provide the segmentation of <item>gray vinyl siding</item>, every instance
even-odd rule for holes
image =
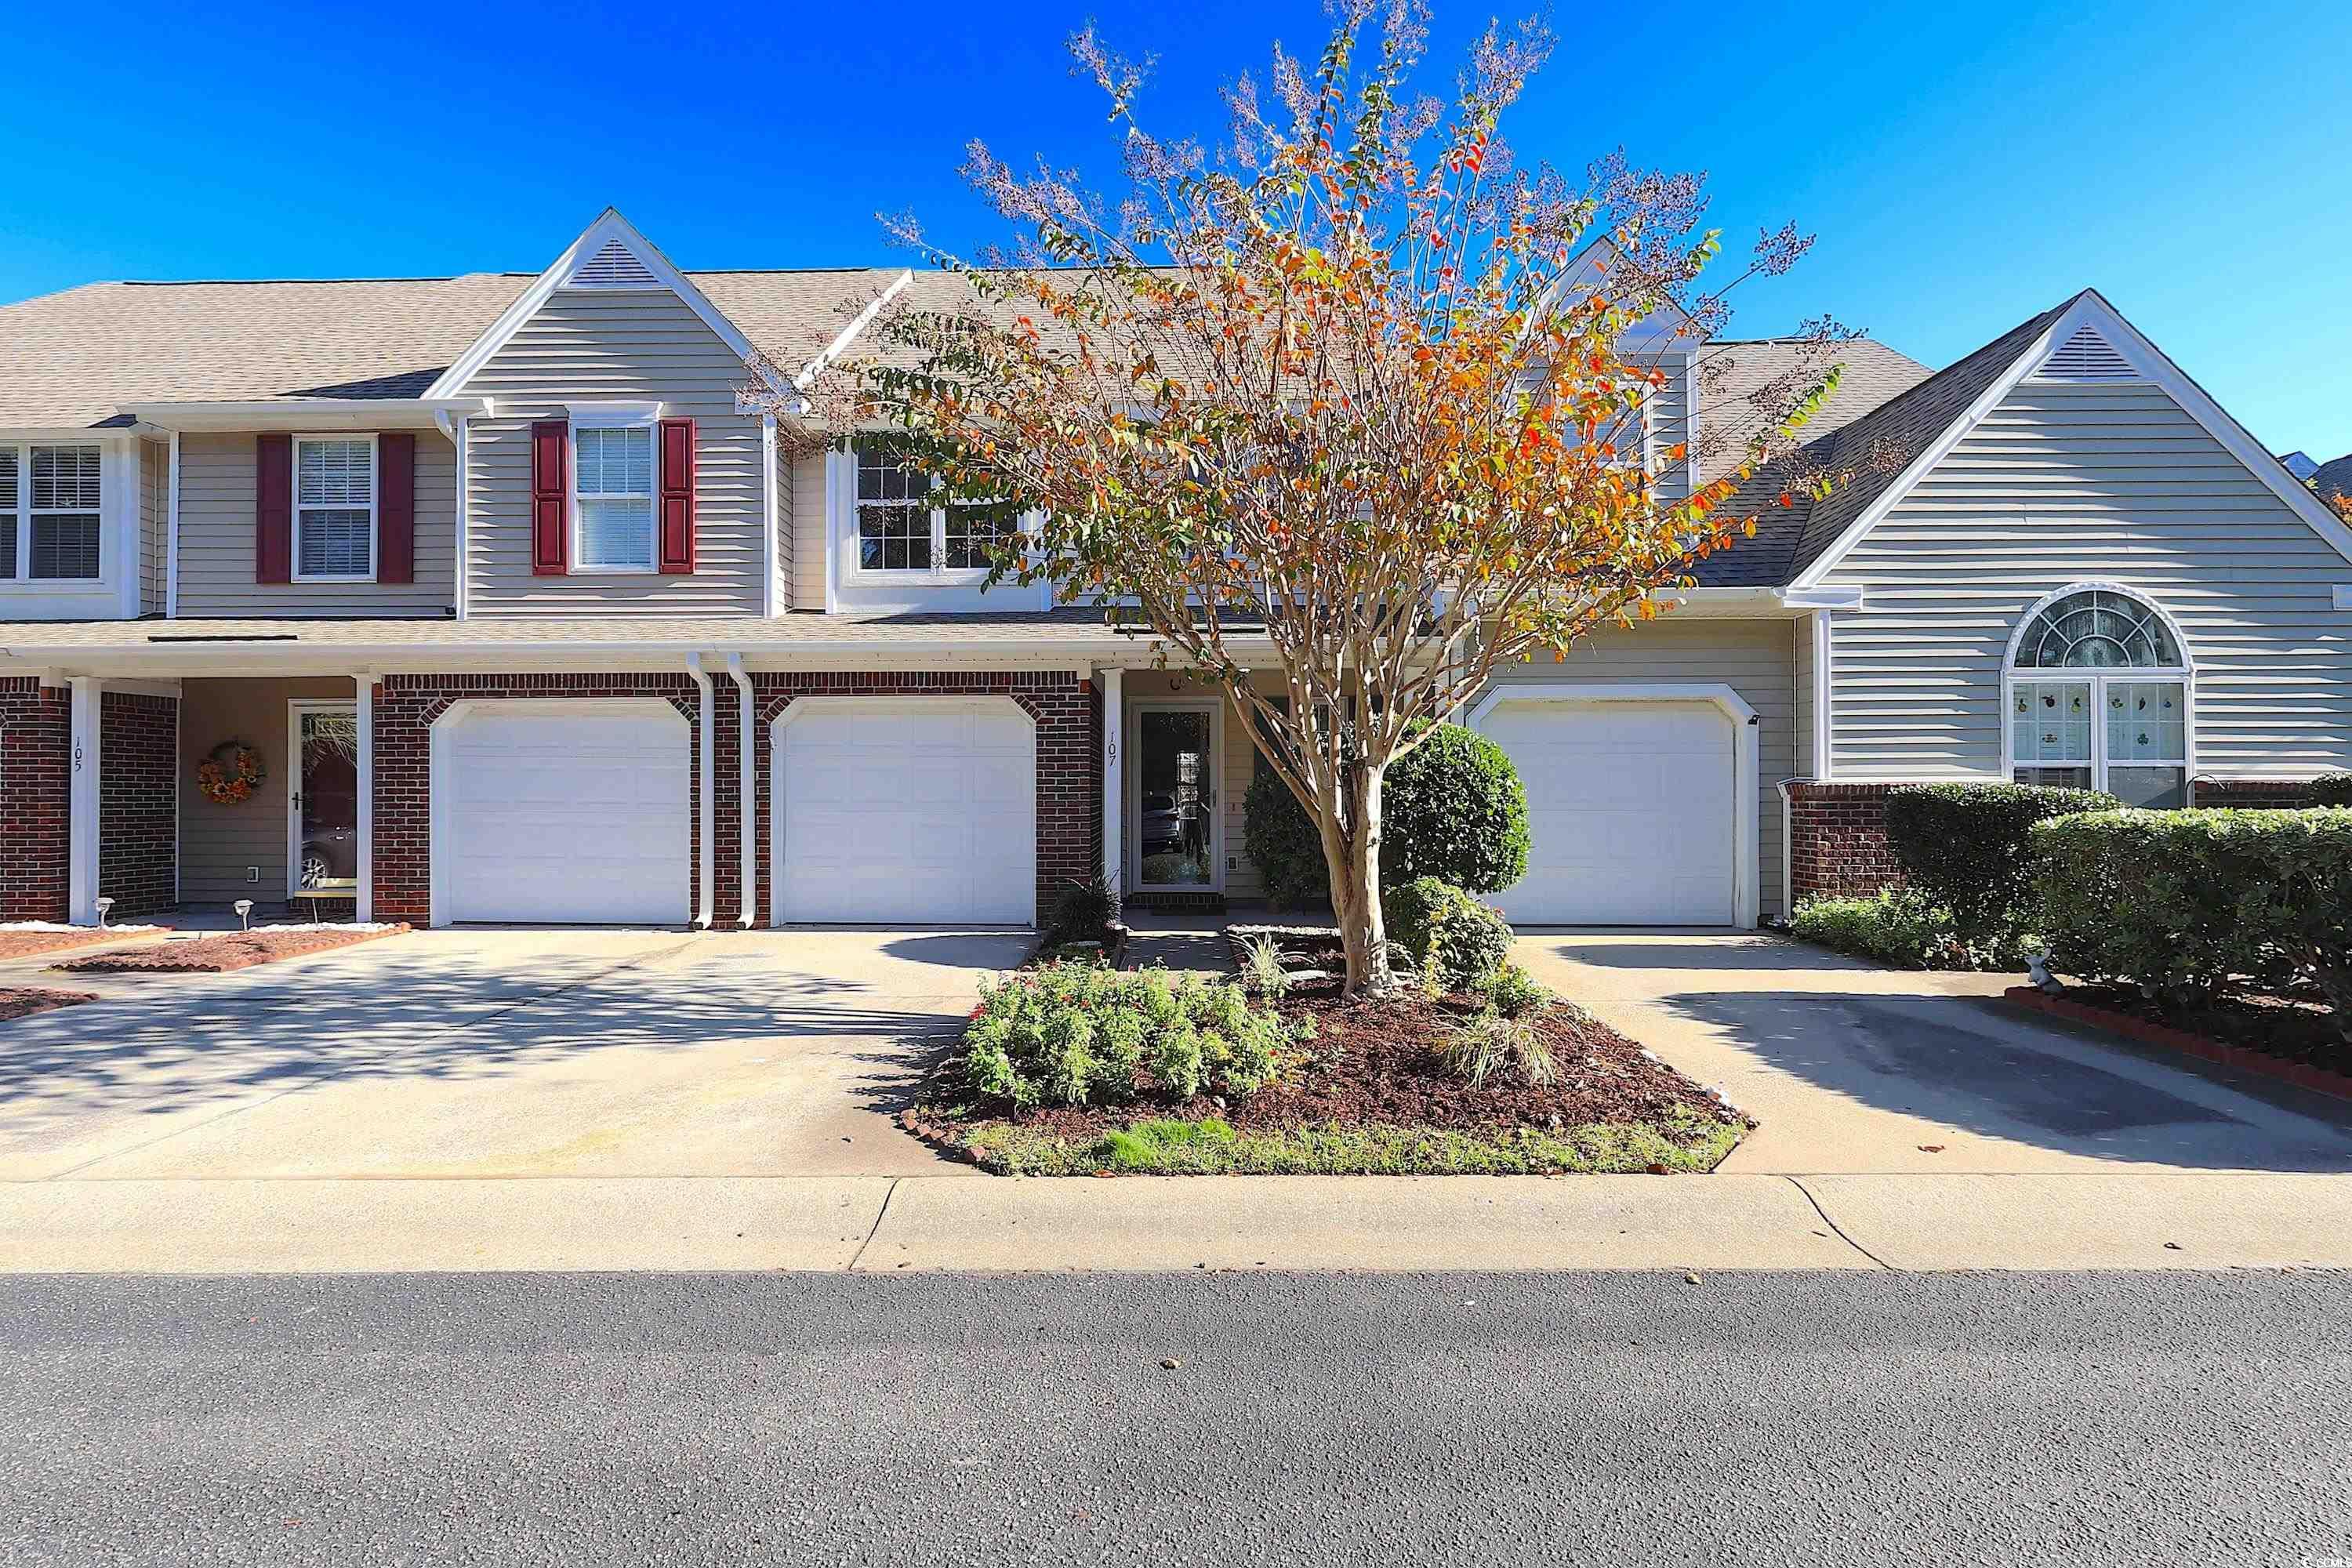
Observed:
[[[142,439],[139,444],[140,613],[143,616],[162,615],[167,605],[165,593],[169,467],[169,448],[165,443]]]
[[[2138,591],[2172,615],[2184,630],[2195,668],[2195,770],[2204,776],[2297,778],[2352,763],[2352,620],[2332,607],[2334,586],[2352,581],[2352,566],[2159,388],[2144,384],[2086,385],[2026,382],[2016,390],[1842,561],[1827,581],[1864,587],[1864,607],[1834,616],[1832,749],[1838,778],[1998,776],[2002,762],[2001,665],[2020,618],[2042,596],[2078,581],[2105,580]]]
[[[736,394],[748,379],[747,368],[714,331],[673,293],[558,290],[462,389],[465,395],[493,397],[498,417],[470,421],[467,530],[469,615],[483,616],[614,615],[761,615],[769,546],[765,532],[760,416],[736,413]],[[533,575],[530,545],[530,423],[565,417],[568,402],[659,400],[663,416],[697,420],[697,572],[688,574]]]
[[[1675,444],[1692,445],[1688,416],[1690,390],[1686,359],[1679,353],[1670,357],[1662,367],[1668,374],[1665,384],[1654,393],[1648,407],[1649,437],[1657,467],[1656,494],[1663,500],[1673,501],[1687,500],[1691,492],[1689,462],[1670,460],[1668,454]]]
[[[1795,773],[1795,689],[1790,621],[1681,618],[1669,616],[1630,629],[1610,627],[1579,642],[1560,659],[1513,663],[1496,676],[1498,686],[1519,682],[1721,683],[1728,686],[1758,713],[1759,908],[1763,913],[1782,913],[1781,850],[1782,825],[1778,784]]]
[[[1803,616],[1791,621],[1792,737],[1795,777],[1812,777],[1819,764],[1814,753],[1814,645],[1811,616]]]
[[[792,501],[793,542],[792,608],[802,611],[823,611],[826,605],[826,531],[828,519],[825,452],[821,449],[800,455],[793,465]]]
[[[793,464],[781,433],[775,454],[775,489],[778,510],[775,542],[778,577],[778,611],[796,609],[794,564],[796,542],[794,538],[795,498],[793,490]]]
[[[216,911],[238,898],[252,898],[265,910],[286,903],[288,885],[288,700],[295,698],[354,699],[353,680],[331,677],[289,679],[191,679],[183,682],[180,715],[180,888],[183,905]],[[262,759],[266,777],[248,799],[234,805],[219,805],[205,798],[195,784],[195,769],[216,746],[233,741],[256,748]],[[246,867],[257,868],[257,880],[247,881]]]
[[[272,616],[393,617],[443,615],[455,605],[455,447],[436,430],[419,430],[416,435],[414,583],[404,584],[320,583],[259,584],[255,581],[257,437],[251,434],[190,434],[181,437],[179,614],[183,618]]]

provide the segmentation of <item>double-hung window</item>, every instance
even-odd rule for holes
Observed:
[[[2102,789],[2136,806],[2180,806],[2189,802],[2190,668],[2176,633],[2154,606],[2120,589],[2086,586],[2063,592],[2040,606],[2019,633],[2004,684],[2012,777],[2017,783]]]
[[[1004,503],[944,502],[935,496],[932,479],[904,462],[898,450],[887,441],[869,440],[856,444],[856,565],[860,572],[938,575],[986,573],[997,555],[1022,534],[1018,510]]]
[[[377,494],[375,442],[372,436],[299,437],[295,442],[295,581],[366,581],[373,578]]]
[[[616,414],[608,421],[573,410],[576,542],[572,559],[574,572],[651,573],[656,569],[656,456],[655,420],[651,415]]]
[[[0,580],[94,581],[100,576],[102,448],[96,445],[0,446]]]

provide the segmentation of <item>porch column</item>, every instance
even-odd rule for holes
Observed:
[[[373,921],[373,818],[374,755],[373,710],[374,678],[372,672],[359,672],[355,677],[355,720],[357,752],[357,795],[354,831],[356,842],[354,921],[362,923]]]
[[[1115,893],[1124,891],[1123,783],[1123,699],[1122,670],[1113,666],[1096,672],[1102,683],[1103,720],[1103,821],[1102,871]]]
[[[68,920],[74,924],[95,925],[98,921],[97,901],[100,874],[100,737],[101,682],[95,677],[75,676],[70,684],[70,768],[68,783]]]

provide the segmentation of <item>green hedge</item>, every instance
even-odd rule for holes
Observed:
[[[2339,1026],[2352,1022],[2352,809],[2324,808],[2296,811],[2208,809],[2179,811],[2112,810],[2042,823],[2032,829],[2052,966],[2064,973],[2129,984],[2164,1006],[2186,1010],[2233,991],[2276,992],[2301,984],[2315,985],[2336,1006]]]
[[[2099,792],[2002,784],[1949,784],[1903,786],[1891,792],[1885,804],[1888,844],[1907,881],[1931,903],[1949,911],[1957,938],[1968,946],[1999,948],[2012,944],[2035,923],[2034,857],[2029,836],[2036,824],[2060,816],[2119,807],[2121,802]]]
[[[1434,877],[1473,892],[1494,892],[1515,884],[1525,873],[1530,843],[1525,793],[1507,753],[1491,741],[1461,725],[1440,725],[1390,767],[1383,782],[1381,872],[1383,887],[1394,887],[1422,877]],[[1310,816],[1271,766],[1261,760],[1244,798],[1244,845],[1277,907],[1313,903],[1328,898],[1328,884],[1320,839]]]
[[[2308,794],[2310,805],[2317,806],[2352,806],[2352,773],[2338,772],[2321,775],[2311,782]]]
[[[1915,889],[1899,888],[1864,897],[1811,899],[1799,905],[1790,923],[1790,934],[1837,951],[1906,968],[1942,968],[1966,963],[1948,915]]]

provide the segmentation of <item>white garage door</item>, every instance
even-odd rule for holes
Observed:
[[[690,730],[684,717],[664,701],[615,703],[487,702],[460,710],[433,730],[436,918],[447,921],[675,925],[689,919],[692,875],[689,804]]]
[[[949,700],[803,699],[788,710],[777,731],[775,811],[780,921],[829,923],[1029,923],[1034,919],[1034,728],[1028,716],[1006,700]]]
[[[1537,924],[1720,925],[1735,921],[1738,821],[1734,732],[1728,714],[1710,703],[1580,703],[1551,700],[1505,701],[1487,712],[1477,726],[1510,754],[1528,797],[1531,845],[1528,875],[1493,900],[1517,923]]]

